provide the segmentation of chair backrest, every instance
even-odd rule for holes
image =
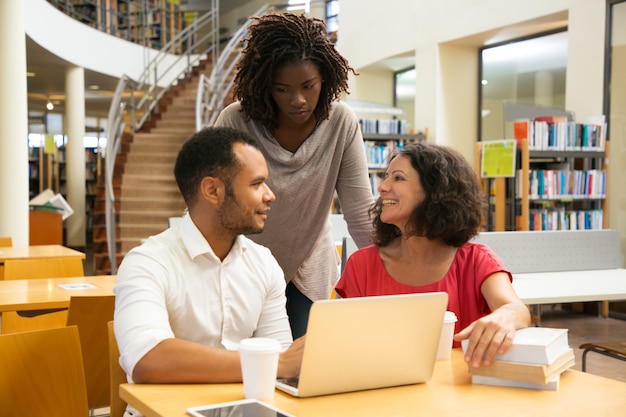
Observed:
[[[89,409],[109,407],[110,386],[109,379],[108,329],[106,324],[113,319],[115,295],[104,295],[102,296],[71,296],[67,319],[67,326],[77,325],[79,331],[87,390]]]
[[[88,415],[87,397],[78,329],[73,326],[39,331],[4,335],[0,335],[0,416],[6,416],[84,417]]]
[[[114,322],[110,321],[108,324],[108,336],[109,358],[110,382],[110,417],[123,417],[127,404],[119,397],[119,385],[127,382],[127,377],[125,371],[120,367],[119,360],[120,355],[114,332]]]
[[[56,211],[40,210],[29,210],[29,244],[34,245],[63,244],[63,225],[62,214]]]
[[[55,258],[33,259],[17,259],[5,261],[4,279],[7,280],[45,278],[69,277],[84,276],[83,261],[76,256],[71,258]]]
[[[6,260],[4,267],[4,280],[28,279],[49,278],[84,276],[83,264],[81,259],[77,258],[51,258],[49,259],[28,259]],[[2,320],[1,333],[5,334],[26,331],[31,331],[65,326],[67,319],[67,311],[59,311],[26,318],[27,317],[21,317],[15,312],[4,312],[2,315]]]
[[[351,237],[348,236],[343,238],[342,243],[342,251],[341,258],[342,256],[341,269],[341,274],[343,274],[347,261],[351,254],[358,249],[357,245]]]
[[[621,268],[623,264],[620,245],[620,237],[617,230],[603,229],[604,230],[532,231],[500,232],[482,232],[473,239],[474,242],[485,244],[498,255],[512,273],[525,273],[563,271]]]
[[[343,214],[335,214],[331,213],[329,216],[331,227],[331,231],[333,238],[334,242],[342,242],[343,237],[350,236],[348,230],[347,224],[344,218]]]
[[[12,247],[12,238],[10,237],[0,237],[0,247]],[[0,280],[3,279],[4,275],[4,265],[0,263]]]

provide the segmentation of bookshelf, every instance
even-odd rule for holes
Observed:
[[[98,30],[126,40],[156,49],[161,49],[183,29],[183,13],[180,9],[180,1],[172,0],[47,0],[52,4],[67,15]]]
[[[43,146],[29,148],[29,198],[31,199],[46,189],[50,189],[55,192],[67,197],[66,184],[66,171],[65,148],[64,146],[59,147],[54,153],[45,153]],[[101,155],[98,148],[85,148],[85,183],[86,213],[87,230],[90,231],[93,223],[94,204],[95,200],[98,177],[101,171]]]
[[[117,0],[113,5],[112,19],[113,34],[130,41],[156,49],[160,49],[182,29],[182,14],[177,3],[169,0]]]
[[[377,196],[377,188],[380,182],[388,164],[389,158],[393,153],[402,148],[409,143],[420,140],[418,136],[404,133],[392,134],[368,133],[363,132],[363,137],[368,167],[368,171],[373,194]]]
[[[516,159],[516,173],[514,179],[496,178],[486,182],[485,188],[489,196],[486,230],[504,231],[509,230],[593,230],[608,228],[607,206],[608,158],[609,146],[605,139],[606,127],[602,117],[583,123],[578,123],[559,117],[537,117],[537,118],[514,121],[514,133],[518,148]],[[480,144],[477,145],[477,157],[480,158]]]

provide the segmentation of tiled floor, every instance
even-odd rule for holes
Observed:
[[[582,343],[612,340],[626,340],[626,321],[610,317],[606,318],[584,314],[579,314],[564,310],[557,307],[552,310],[548,306],[542,308],[541,319],[541,326],[559,328],[569,328],[568,336],[570,345],[574,351],[576,359],[576,363],[573,369],[582,370],[582,350],[578,348]],[[591,352],[587,356],[587,372],[626,382],[626,361],[622,361]]]

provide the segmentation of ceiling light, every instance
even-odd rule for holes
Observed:
[[[100,88],[100,86],[98,85],[90,85],[89,87],[88,85],[88,90],[99,90]]]
[[[26,72],[26,76],[29,77],[35,77],[36,74],[33,72]]]
[[[51,111],[52,110],[54,109],[54,106],[52,102],[50,101],[48,101],[46,105],[46,108]]]

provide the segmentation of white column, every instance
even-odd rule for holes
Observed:
[[[437,115],[436,135],[433,139],[435,143],[452,147],[461,153],[471,165],[475,166],[475,145],[477,138],[477,117],[479,113],[478,100],[478,47],[474,46],[446,45],[442,44],[439,47],[439,61],[437,85]]]
[[[86,192],[85,179],[85,151],[83,141],[85,134],[85,100],[84,69],[79,67],[69,67],[66,72],[65,82],[66,86],[66,111],[65,116],[67,137],[66,154],[66,190],[68,203],[75,213],[66,220],[66,245],[72,247],[84,247],[86,239],[86,229],[85,196]]]
[[[14,246],[27,246],[29,242],[29,219],[28,214],[29,188],[28,165],[28,116],[26,66],[26,54],[23,5],[21,1],[0,1],[0,169],[0,235],[12,237]]]

